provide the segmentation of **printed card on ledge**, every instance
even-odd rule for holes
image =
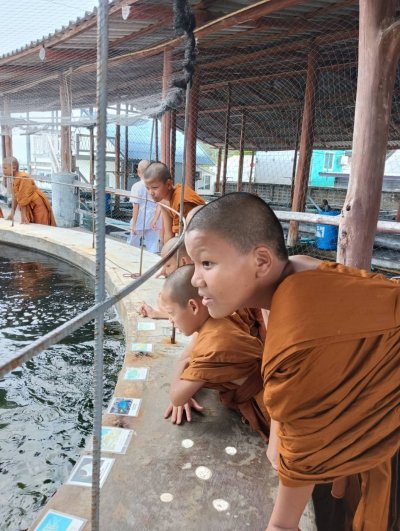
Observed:
[[[134,342],[131,346],[131,350],[135,352],[151,353],[153,349],[153,345],[152,344],[144,343],[138,343]]]
[[[83,528],[87,521],[84,519],[69,515],[53,510],[49,510],[45,515],[41,521],[39,522],[38,526],[34,528],[34,531],[79,531]]]
[[[148,321],[139,321],[137,324],[137,330],[140,331],[151,331],[156,329],[156,325],[154,322]]]
[[[137,416],[141,403],[141,399],[131,398],[116,397],[112,399],[112,400],[110,405],[108,409],[108,413],[117,415],[130,416]]]
[[[92,486],[92,456],[82,456],[78,461],[71,473],[71,474],[66,483],[66,484],[90,487]],[[100,463],[100,488],[103,484],[114,462],[114,459],[102,457]]]
[[[103,426],[101,430],[101,452],[107,452],[114,453],[125,454],[133,432],[132,430],[114,427]],[[88,450],[92,451],[93,447],[93,443],[92,438],[88,446]]]
[[[148,368],[138,367],[140,368],[132,367],[127,367],[125,371],[124,378],[122,379],[127,380],[146,380],[148,375],[149,370]]]

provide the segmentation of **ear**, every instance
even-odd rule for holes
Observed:
[[[173,187],[173,183],[171,179],[168,179],[166,182],[169,190],[171,190]]]
[[[190,262],[189,262],[187,257],[183,256],[180,259],[180,266],[182,266],[187,265],[192,263]]]
[[[197,300],[192,298],[193,299],[189,299],[188,303],[188,307],[194,315],[197,315],[199,312],[201,304],[200,301]]]
[[[254,249],[254,258],[256,273],[256,277],[259,278],[263,277],[268,274],[271,269],[273,262],[273,254],[270,248],[264,245],[260,245]]]

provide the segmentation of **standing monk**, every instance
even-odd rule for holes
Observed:
[[[178,212],[180,211],[181,188],[181,184],[174,185],[172,179],[169,169],[165,164],[158,162],[153,162],[146,169],[144,175],[145,184],[152,198],[157,202],[163,202]],[[179,233],[179,216],[167,209],[163,208],[162,211],[164,231],[164,243]],[[205,204],[204,200],[194,191],[185,185],[184,190],[184,201],[183,216],[186,217],[189,212],[197,206]]]
[[[26,224],[33,223],[56,226],[56,223],[50,203],[47,197],[36,185],[33,179],[25,172],[20,172],[18,160],[14,157],[9,157],[3,160],[3,175],[7,177],[13,176],[13,195],[12,210],[8,219],[12,219],[15,213],[17,206],[19,206],[21,213],[21,223]]]

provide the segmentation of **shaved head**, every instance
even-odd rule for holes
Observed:
[[[279,259],[284,260],[288,258],[282,226],[272,209],[260,198],[252,194],[243,192],[234,192],[223,196],[216,200],[204,206],[194,214],[187,228],[187,233],[194,231],[211,232],[218,236],[233,246],[242,254],[248,253],[256,247],[263,244],[269,247]]]
[[[19,169],[19,163],[16,157],[7,157],[3,159],[3,165],[8,165],[17,170]]]
[[[137,172],[139,176],[140,177],[144,176],[144,173],[145,171],[151,163],[149,160],[142,159],[138,164],[137,171]]]
[[[166,256],[172,249],[176,244],[179,238],[175,237],[167,241],[162,248],[160,253],[162,257]],[[184,256],[190,260],[190,258],[187,252],[184,242],[181,243],[183,244],[181,244],[176,252],[177,253],[179,252],[180,257]]]
[[[193,287],[191,280],[194,273],[194,266],[190,264],[181,267],[177,269],[167,277],[167,278],[162,289],[162,296],[168,297],[173,302],[177,303],[180,307],[185,307],[190,299],[200,300],[203,298],[199,296],[197,288]]]
[[[144,177],[145,181],[156,180],[162,181],[164,183],[172,179],[170,172],[167,166],[160,162],[153,162],[147,166],[144,172]]]
[[[204,205],[198,205],[189,211],[186,217],[186,223],[189,224],[189,223],[193,217]]]

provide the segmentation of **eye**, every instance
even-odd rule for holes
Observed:
[[[207,269],[210,268],[212,263],[209,261],[202,261],[202,264],[203,268]]]

